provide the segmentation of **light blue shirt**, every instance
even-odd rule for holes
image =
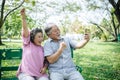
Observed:
[[[71,47],[75,48],[76,42],[71,40],[72,39],[70,39],[66,37],[61,37],[58,42],[54,42],[53,40],[49,38],[45,43],[44,48],[44,56],[49,56],[53,54],[58,50],[60,43],[60,42],[64,41],[65,42],[67,46],[61,54],[59,58],[55,63],[51,64],[49,64],[49,68],[48,66],[49,69],[49,72],[61,72],[62,73],[64,71],[69,73],[71,71],[76,70],[75,64],[73,62],[71,55],[71,50],[70,46],[73,46]]]

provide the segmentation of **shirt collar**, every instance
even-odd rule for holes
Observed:
[[[62,36],[61,35],[59,41],[62,40],[64,40],[64,37]],[[51,38],[49,38],[49,41],[52,42],[54,40]]]

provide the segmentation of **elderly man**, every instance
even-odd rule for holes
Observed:
[[[49,63],[49,67],[48,67],[50,75],[50,80],[84,80],[82,76],[76,69],[76,67],[74,63],[73,62],[71,55],[71,50],[70,46],[71,46],[75,49],[79,49],[86,45],[86,42],[87,44],[89,40],[89,36],[87,33],[84,37],[84,40],[83,40],[79,42],[74,41],[66,37],[61,37],[60,35],[60,31],[56,24],[52,23],[49,23],[45,28],[45,33],[47,34],[48,38],[48,41],[47,39],[44,45],[44,55],[47,59]]]

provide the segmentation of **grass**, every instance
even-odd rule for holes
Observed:
[[[84,48],[74,51],[74,59],[75,63],[83,68],[82,74],[85,79],[86,80],[120,80],[120,43],[106,42],[91,42],[87,44]]]
[[[6,45],[0,45],[0,49],[9,48],[21,48],[22,47],[22,43],[14,42],[2,42]]]
[[[83,70],[81,74],[82,74],[85,79],[86,80],[120,80],[120,42],[115,42],[117,43],[113,42],[89,42],[85,47],[74,51],[74,57],[73,59],[76,64],[82,67]],[[0,46],[0,50],[2,48],[21,48],[22,43],[14,43],[10,42],[12,43],[6,43],[6,45],[2,46]],[[10,72],[10,74],[5,72],[4,71],[3,77],[7,77],[10,76],[15,75],[16,72]],[[6,62],[1,65],[3,65],[7,66],[11,64],[15,64],[18,65],[19,63],[19,61],[15,62],[11,61],[13,63],[8,62],[7,64]]]

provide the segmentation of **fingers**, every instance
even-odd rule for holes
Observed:
[[[61,42],[60,44],[62,47],[66,47],[66,43],[65,42]]]
[[[90,35],[89,34],[85,34],[84,39],[88,41],[90,40]]]
[[[25,8],[24,8],[20,11],[21,15],[23,15],[25,14]]]
[[[43,68],[43,69],[40,70],[40,73],[43,74],[47,71]]]
[[[21,12],[25,12],[25,8],[24,7],[21,11]]]
[[[66,47],[66,43],[65,42],[61,42],[60,45],[60,46],[61,49],[65,49]]]

